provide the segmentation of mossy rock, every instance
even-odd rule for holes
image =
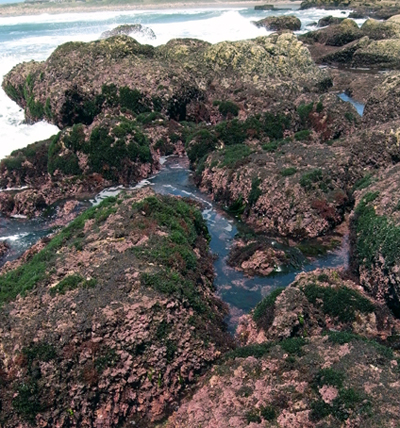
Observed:
[[[299,41],[300,40],[306,43],[319,43],[324,44],[328,46],[335,46],[339,47],[347,44],[363,37],[363,33],[356,23],[356,22],[350,19],[345,19],[339,24],[329,26],[329,27],[307,33],[303,35],[299,36]]]

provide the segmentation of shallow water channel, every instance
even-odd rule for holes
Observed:
[[[210,247],[213,254],[218,256],[214,263],[216,277],[215,282],[217,293],[230,307],[230,315],[229,324],[232,330],[237,322],[239,316],[250,311],[265,296],[275,289],[289,285],[298,273],[311,271],[317,268],[347,267],[348,263],[348,240],[344,239],[340,248],[317,257],[311,261],[302,256],[299,250],[295,267],[288,267],[283,272],[279,266],[272,276],[250,278],[228,266],[227,261],[230,248],[237,233],[242,224],[219,207],[210,199],[199,191],[193,183],[188,158],[172,156],[164,159],[164,163],[159,173],[150,178],[139,183],[132,188],[151,186],[156,193],[192,198],[200,202],[204,208],[203,216],[206,220],[211,237]],[[30,220],[19,218],[8,218],[0,217],[0,241],[7,241],[11,249],[1,264],[8,260],[12,260],[18,257],[38,240],[52,232],[48,222],[36,219]],[[103,191],[89,202],[96,204],[106,197],[118,194],[124,188],[114,187]],[[361,116],[365,107],[344,94],[339,94],[340,98],[353,104]],[[289,249],[270,239],[271,245],[284,250]],[[290,249],[292,255],[295,250]]]
[[[310,261],[302,257],[299,251],[299,259],[304,261],[303,266],[287,270],[285,273],[278,273],[268,277],[256,277],[250,278],[232,268],[227,265],[229,250],[241,225],[237,220],[221,209],[205,195],[198,190],[192,181],[192,173],[189,168],[189,162],[187,157],[178,157],[172,156],[167,158],[160,172],[156,175],[140,183],[135,187],[151,186],[156,193],[192,198],[200,202],[204,208],[202,213],[206,221],[211,237],[210,247],[213,254],[219,257],[213,262],[216,276],[215,281],[217,293],[230,307],[230,315],[229,324],[232,330],[239,316],[250,311],[262,298],[276,288],[289,285],[298,273],[304,271],[311,271],[318,268],[348,266],[348,242],[344,240],[341,247],[325,255]],[[98,203],[103,198],[117,194],[121,188],[108,189],[97,196],[93,202]],[[276,246],[281,245],[271,240]]]

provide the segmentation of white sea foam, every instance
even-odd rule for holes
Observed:
[[[1,237],[0,236],[0,241],[15,241],[20,239],[30,234],[28,233],[23,233],[19,234],[9,236]]]

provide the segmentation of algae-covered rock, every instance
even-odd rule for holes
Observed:
[[[393,21],[388,21],[384,22],[373,19],[368,19],[361,27],[362,33],[363,31],[364,36],[368,36],[372,40],[379,40],[396,38],[400,38],[400,23]]]
[[[372,41],[366,46],[356,51],[353,56],[353,66],[358,67],[367,67],[385,69],[385,68],[392,69],[400,69],[400,39],[389,39],[387,40],[382,40]]]
[[[318,22],[318,27],[323,27],[328,26],[334,24],[339,24],[346,18],[338,17],[334,17],[330,15],[320,19]]]
[[[292,285],[285,289],[275,290],[258,305],[251,316],[257,321],[250,320],[248,315],[243,317],[237,331],[238,337],[245,345],[229,352],[221,362],[212,369],[193,396],[185,400],[165,425],[170,428],[228,426],[238,428],[251,427],[364,427],[392,426],[398,418],[393,401],[399,403],[398,391],[399,379],[398,360],[389,345],[397,337],[390,334],[399,329],[388,310],[366,296],[362,289],[350,280],[343,279],[337,271],[320,270],[307,274],[300,274]]]
[[[400,172],[399,164],[388,168],[375,176],[364,190],[356,194],[356,204],[351,223],[352,237],[352,268],[359,276],[361,285],[380,301],[387,304],[398,317],[400,313],[400,279],[399,275],[400,263],[400,221],[399,200],[400,196],[399,177]],[[399,127],[392,129],[393,136],[398,146],[399,132]]]
[[[245,93],[250,94],[255,87],[260,99],[286,91],[300,93],[304,90],[312,90],[321,86],[327,77],[314,63],[307,49],[291,33],[236,42],[224,42],[213,45],[189,39],[175,40],[157,48],[147,45],[142,45],[130,37],[124,36],[113,37],[89,43],[71,42],[58,47],[46,62],[38,63],[33,62],[16,66],[4,79],[3,87],[8,95],[26,110],[26,115],[32,120],[47,119],[62,128],[79,123],[90,125],[96,116],[110,106],[128,109],[137,115],[145,109],[158,109],[173,119],[186,120],[186,107],[190,104],[198,106],[203,103],[206,89],[210,93],[226,94],[228,88],[233,94],[240,86],[247,85]],[[104,93],[103,86],[114,87],[113,93]]]
[[[198,375],[226,350],[230,341],[223,322],[227,308],[214,296],[212,258],[208,251],[208,232],[199,210],[192,204],[170,197],[156,196],[148,189],[109,199],[87,211],[45,244],[37,248],[24,263],[0,274],[0,347],[1,399],[0,419],[7,427],[60,426],[101,427],[106,428],[125,426],[149,427],[166,416]]]
[[[275,235],[288,236],[298,239],[316,237],[326,233],[342,221],[345,208],[348,201],[346,190],[352,179],[347,172],[350,152],[340,137],[354,133],[359,120],[353,107],[343,102],[332,94],[313,101],[306,97],[297,100],[295,110],[290,113],[268,113],[258,119],[250,117],[244,122],[237,120],[216,125],[215,129],[208,131],[208,142],[212,137],[221,142],[201,152],[203,134],[194,135],[188,149],[189,156],[195,165],[200,188],[228,207],[234,213],[243,214],[242,218],[257,229]],[[326,161],[335,158],[335,163]],[[333,144],[336,139],[339,145]]]
[[[237,331],[238,340],[244,345],[250,345],[261,341],[286,339],[291,337],[320,336],[325,330],[344,331],[376,339],[387,340],[398,333],[399,324],[384,302],[380,302],[368,295],[364,289],[353,281],[345,277],[344,273],[333,270],[317,270],[310,273],[299,274],[294,282],[286,288],[279,288],[273,291],[262,300],[249,315],[245,315],[241,317]]]
[[[130,115],[109,117],[99,115],[90,126],[77,124],[62,131],[48,140],[32,144],[25,148],[16,150],[0,162],[0,185],[5,188],[23,187],[18,191],[0,195],[0,211],[6,215],[22,214],[31,217],[39,215],[47,208],[60,200],[94,193],[111,184],[121,184],[128,186],[141,180],[157,170],[158,164],[158,155],[154,144],[168,132],[164,125],[157,126],[161,115],[150,112],[139,115],[135,121]],[[151,130],[145,129],[149,124],[153,125]],[[140,104],[140,98],[135,101]]]
[[[263,27],[270,31],[279,31],[284,30],[297,31],[301,29],[301,23],[300,19],[293,15],[286,15],[282,16],[271,16],[258,21],[254,23],[258,27]]]
[[[144,37],[152,40],[156,39],[156,35],[152,29],[141,24],[124,24],[126,25],[121,25],[111,30],[105,32],[101,34],[100,38],[106,38],[114,36],[125,35],[129,36],[136,35]]]
[[[342,46],[353,41],[361,38],[364,35],[356,23],[356,22],[350,19],[344,19],[340,24],[330,25],[329,27],[314,31],[309,32],[303,35],[299,36],[299,40],[300,40],[306,43],[319,43],[324,44],[328,46]]]
[[[340,48],[324,55],[318,58],[318,62],[323,63],[332,64],[341,64],[352,65],[353,61],[354,54],[360,49],[369,45],[370,39],[366,36],[347,44]]]
[[[228,426],[239,428],[250,426],[255,427],[364,427],[390,426],[398,419],[393,401],[398,402],[398,391],[392,387],[399,384],[398,360],[390,346],[397,341],[398,324],[385,306],[380,304],[366,294],[361,287],[343,276],[343,272],[332,270],[319,270],[298,275],[295,282],[285,289],[276,289],[261,302],[251,314],[242,316],[236,334],[242,346],[228,353],[218,365],[214,366],[193,396],[184,400],[181,406],[165,423],[168,428]]]

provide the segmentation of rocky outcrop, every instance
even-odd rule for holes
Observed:
[[[229,348],[230,341],[223,322],[227,308],[214,296],[212,258],[208,252],[208,233],[200,212],[194,206],[178,199],[156,196],[149,189],[105,200],[102,204],[87,211],[30,256],[22,265],[9,269],[0,276],[1,303],[0,352],[0,418],[7,427],[55,426],[104,427],[130,426],[149,427],[166,416],[201,372]]]
[[[387,39],[400,38],[400,23],[394,20],[392,22],[391,20],[384,22],[372,19],[368,19],[361,27],[363,34],[368,37],[372,40],[382,40]]]
[[[305,258],[297,248],[293,248],[278,242],[278,239],[273,240],[261,235],[257,235],[246,239],[246,238],[237,239],[230,251],[229,257],[227,263],[231,266],[249,276],[268,276],[282,271],[286,269],[295,267],[300,268],[305,261]]]
[[[399,165],[394,165],[377,174],[375,179],[370,180],[364,191],[356,193],[356,205],[351,223],[352,237],[352,270],[359,275],[361,285],[380,301],[387,304],[398,317],[400,313],[400,282],[398,273],[400,264],[399,243],[399,228],[400,220],[398,203],[400,189],[399,184]],[[392,131],[394,140],[398,141],[398,131],[395,127]]]
[[[340,24],[334,25],[299,36],[299,39],[308,44],[313,57],[318,63],[337,64],[344,64],[349,67],[358,68],[365,67],[379,69],[398,69],[400,65],[398,58],[399,54],[399,47],[400,25],[396,16],[385,22],[369,19],[359,28],[354,21],[347,19],[343,20]]]
[[[382,123],[386,123],[400,118],[400,115],[398,109],[398,102],[400,95],[400,74],[395,73],[388,76],[380,85],[376,86],[368,99],[365,107],[363,120],[370,126],[373,126]]]
[[[166,427],[227,426],[241,428],[246,426],[257,427],[304,427],[327,426],[336,427],[389,426],[398,418],[394,406],[385,404],[388,397],[398,402],[397,389],[393,392],[393,385],[398,385],[397,361],[391,349],[386,346],[392,339],[396,340],[392,333],[398,331],[398,324],[387,309],[366,295],[362,288],[336,271],[330,270],[320,270],[312,273],[299,275],[294,283],[285,289],[275,290],[258,305],[252,314],[242,318],[237,331],[239,340],[245,345],[227,354],[223,360],[202,382],[198,391],[179,408],[168,420]],[[374,338],[385,341],[386,347],[377,342]],[[368,411],[364,406],[368,402]]]
[[[330,25],[329,27],[310,32],[299,36],[299,40],[300,40],[306,43],[318,43],[330,46],[342,46],[361,38],[363,35],[362,31],[354,21],[350,19],[345,19],[340,24]]]
[[[398,15],[400,13],[400,9],[397,4],[389,5],[391,4],[386,5],[382,5],[382,6],[378,4],[366,6],[362,4],[352,8],[353,10],[348,17],[356,19],[370,18],[378,20],[387,20],[394,16]]]
[[[51,140],[15,152],[0,164],[0,181],[3,187],[30,186],[26,191],[0,197],[2,213],[34,215],[61,198],[92,192],[111,184],[129,185],[136,182],[157,170],[159,155],[173,153],[175,149],[181,152],[187,135],[177,136],[178,121],[216,123],[239,115],[242,119],[274,106],[281,97],[295,97],[305,91],[325,91],[331,83],[325,72],[316,67],[307,49],[291,34],[275,35],[237,42],[224,42],[213,45],[197,40],[174,40],[157,48],[141,44],[127,36],[112,37],[91,43],[68,43],[57,48],[46,62],[40,63],[33,62],[17,65],[4,80],[3,86],[9,96],[25,109],[28,120],[47,119],[62,128],[62,132]]]
[[[385,341],[390,337],[394,340],[400,325],[383,302],[379,302],[368,295],[362,287],[351,280],[345,277],[344,273],[333,270],[317,270],[310,273],[299,274],[294,282],[286,288],[280,288],[273,291],[259,303],[251,314],[242,316],[237,329],[237,336],[242,345],[248,345],[273,340],[283,340],[291,337],[320,336],[325,330],[336,331],[345,331]]]
[[[292,15],[285,15],[281,16],[271,16],[258,21],[253,23],[258,27],[263,27],[270,31],[280,31],[284,30],[297,31],[301,29],[301,21],[296,16]]]
[[[105,32],[101,34],[100,38],[105,38],[122,35],[131,36],[133,35],[143,37],[147,39],[152,40],[156,39],[156,35],[152,29],[141,24],[124,24],[126,25],[121,25],[111,30]]]
[[[245,41],[220,43],[213,45],[196,40],[173,40],[165,45],[156,48],[140,44],[133,39],[125,36],[114,37],[90,43],[73,42],[58,47],[45,63],[32,62],[18,65],[4,78],[3,87],[8,95],[26,110],[27,117],[34,121],[45,118],[62,128],[79,123],[90,125],[96,116],[111,106],[138,114],[144,111],[158,110],[174,119],[185,120],[188,105],[204,105],[205,93],[215,98],[232,93],[241,86],[248,92],[254,87],[260,94],[260,99],[285,91],[301,93],[304,89],[312,90],[328,77],[315,66],[307,49],[292,34],[282,34]]]
[[[343,215],[348,199],[346,189],[355,178],[348,175],[349,152],[346,144],[338,138],[354,132],[358,119],[353,107],[332,95],[323,97],[313,103],[308,97],[297,99],[297,110],[286,113],[266,114],[258,123],[252,119],[242,123],[238,121],[217,125],[214,130],[205,130],[195,136],[188,146],[188,155],[195,164],[200,188],[225,205],[234,213],[242,214],[242,218],[257,229],[273,235],[288,236],[299,239],[316,237],[326,233],[343,220]],[[203,142],[205,140],[214,145],[207,148]],[[334,165],[325,159],[337,159]],[[338,145],[332,143],[336,138]],[[224,147],[215,151],[217,146]]]
[[[330,15],[320,19],[318,22],[317,26],[320,27],[324,27],[335,24],[340,24],[345,18],[338,17],[334,17]]]
[[[155,126],[150,132],[145,131],[143,121],[158,120],[152,112],[135,120],[130,116],[109,117],[99,116],[90,126],[81,124],[66,129],[49,140],[33,144],[24,149],[16,151],[0,162],[0,173],[2,187],[16,188],[22,186],[22,190],[0,193],[0,209],[3,214],[11,215],[20,214],[32,217],[37,215],[59,200],[91,195],[113,184],[128,185],[139,181],[158,169],[158,155],[153,147],[160,137],[168,133],[167,128]]]
[[[334,9],[351,9],[349,16],[349,18],[357,19],[370,18],[381,20],[385,20],[400,13],[400,9],[397,3],[393,2],[388,2],[384,4],[378,3],[379,2],[366,4],[365,2],[357,0],[306,0],[301,3],[301,9],[316,8],[329,10]]]

